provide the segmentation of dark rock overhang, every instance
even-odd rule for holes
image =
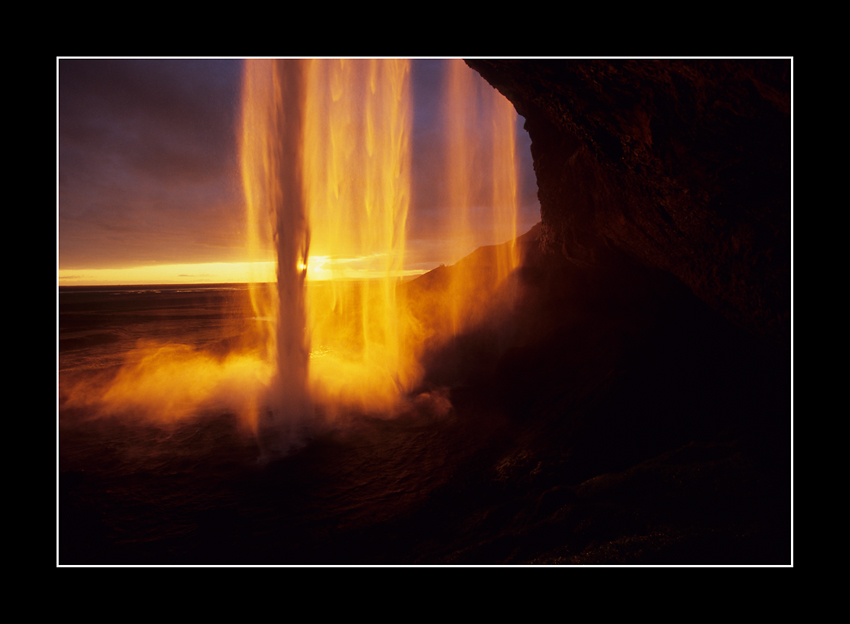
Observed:
[[[546,243],[581,264],[600,265],[623,253],[635,261],[676,274],[698,296],[735,323],[772,340],[790,347],[791,269],[791,60],[785,59],[699,60],[576,60],[549,59],[477,60],[466,62],[513,103],[530,134]]]

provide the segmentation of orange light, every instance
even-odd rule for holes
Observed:
[[[259,60],[246,62],[243,79],[240,151],[250,262],[158,268],[131,280],[129,272],[117,273],[114,283],[169,283],[168,270],[196,275],[206,269],[214,282],[251,282],[251,307],[244,316],[254,320],[238,348],[222,358],[180,345],[145,344],[132,351],[112,383],[99,386],[95,382],[69,389],[70,401],[133,411],[164,421],[190,415],[203,406],[225,405],[243,415],[245,423],[257,432],[260,422],[270,422],[284,432],[315,417],[315,404],[330,418],[354,408],[376,414],[391,414],[422,377],[419,357],[425,349],[469,329],[518,262],[515,250],[517,185],[513,135],[516,116],[511,105],[460,61],[452,61],[446,88],[445,130],[449,146],[445,157],[448,194],[444,228],[455,263],[484,243],[492,247],[452,268],[449,287],[402,296],[399,286],[405,271],[406,232],[411,186],[411,123],[410,63],[404,60]],[[494,185],[482,186],[480,169],[491,168]],[[484,140],[468,131],[474,126],[489,128]],[[59,272],[60,284],[82,278]],[[277,261],[268,261],[272,249]]]
[[[58,269],[58,282],[60,286],[95,285],[198,284],[267,282],[275,279],[274,262],[268,260],[253,262],[177,264],[107,269]]]
[[[444,113],[444,132],[446,136],[445,173],[449,194],[444,200],[448,209],[444,214],[443,237],[452,244],[453,261],[459,260],[483,245],[501,244],[492,250],[495,257],[486,267],[479,266],[472,272],[459,269],[452,272],[447,305],[449,313],[444,330],[456,335],[469,327],[478,312],[468,293],[493,291],[519,263],[513,243],[516,237],[517,189],[514,130],[516,114],[512,106],[504,97],[478,77],[461,59],[450,61],[445,88]],[[493,176],[483,176],[478,172],[489,167]],[[488,187],[481,180],[493,180]]]
[[[389,410],[416,379],[419,372],[407,337],[406,314],[395,290],[403,271],[410,186],[410,126],[412,121],[409,62],[405,60],[315,60],[310,63],[304,135],[305,198],[309,206],[313,250],[322,258],[313,275],[330,279],[323,285],[310,285],[306,291],[311,342],[310,387],[314,398],[326,404],[350,404],[372,410]]]

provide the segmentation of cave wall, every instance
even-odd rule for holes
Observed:
[[[791,188],[791,60],[583,60],[549,59],[475,60],[466,62],[513,103],[530,135],[546,246],[560,251],[578,265],[592,266],[615,262],[623,256],[676,275],[702,299],[736,324],[790,348]]]

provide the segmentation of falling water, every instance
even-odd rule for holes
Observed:
[[[308,290],[309,325],[313,346],[310,378],[314,395],[321,396],[326,404],[347,404],[369,409],[388,409],[411,384],[417,375],[404,309],[396,291],[403,267],[410,186],[410,128],[412,121],[409,60],[313,60],[310,65],[304,151],[306,193],[314,235],[313,259],[321,259],[334,278],[327,284],[312,284]]]
[[[305,67],[302,61],[251,60],[246,62],[243,83],[241,161],[248,215],[249,245],[256,256],[262,256],[266,241],[273,240],[277,263],[276,291],[269,292],[256,284],[251,293],[256,316],[264,322],[259,323],[260,345],[266,359],[274,363],[275,371],[267,396],[261,397],[257,406],[256,423],[266,450],[271,453],[283,451],[297,439],[299,428],[304,425],[311,411],[307,382],[309,355],[306,328],[304,285],[310,238],[306,206],[303,196],[301,141],[305,100]]]
[[[492,239],[498,243],[509,242],[497,249],[497,279],[500,284],[519,264],[519,254],[516,246],[518,199],[518,168],[516,154],[516,139],[515,128],[517,117],[516,111],[511,103],[494,89],[490,89],[488,99],[491,123],[493,180],[492,195],[493,217],[491,222],[492,226]]]
[[[251,247],[262,257],[264,241],[273,240],[277,261],[277,296],[270,296],[258,286],[253,299],[256,317],[271,321],[261,325],[260,347],[277,364],[277,385],[269,398],[274,426],[288,432],[311,412],[311,397],[331,416],[335,407],[353,405],[370,409],[388,409],[411,384],[416,372],[403,310],[396,292],[403,265],[410,182],[410,111],[409,61],[382,60],[247,61],[244,78],[242,161]],[[304,285],[309,263],[334,277],[329,282]],[[265,415],[264,406],[257,405],[260,423]]]
[[[389,412],[422,375],[417,359],[420,334],[397,290],[403,270],[410,185],[412,116],[409,60],[317,60],[247,61],[243,94],[242,160],[250,243],[259,260],[272,247],[277,257],[277,283],[271,294],[257,286],[253,295],[254,314],[260,321],[258,345],[276,371],[268,396],[259,399],[256,411],[259,430],[265,422],[281,435],[278,445],[287,446],[304,423],[318,413],[334,418],[339,408]],[[508,243],[491,248],[484,272],[455,272],[449,291],[451,336],[468,326],[470,308],[468,293],[482,288],[492,292],[517,264],[512,244],[516,234],[516,176],[513,108],[502,96],[482,82],[462,61],[451,61],[446,91],[448,204],[446,237],[454,241],[455,261],[487,242]],[[308,270],[332,276],[330,280],[305,282]],[[493,184],[480,184],[484,168],[492,170]]]
[[[449,208],[444,219],[446,239],[452,241],[452,253],[456,261],[483,244],[506,243],[491,250],[494,255],[486,270],[473,274],[457,271],[453,273],[450,288],[451,333],[456,334],[467,328],[473,311],[466,293],[478,289],[492,289],[498,286],[519,263],[515,247],[517,203],[517,177],[514,132],[516,113],[508,100],[484,82],[461,59],[450,61],[445,84],[444,112],[446,140],[445,173],[448,196],[444,201]],[[492,171],[491,177],[481,173],[488,169]],[[485,184],[483,180],[492,180],[492,184]]]

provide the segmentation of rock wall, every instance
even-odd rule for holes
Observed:
[[[601,265],[620,261],[623,256],[676,275],[698,296],[735,323],[790,348],[791,172],[791,60],[515,60],[471,60],[466,62],[513,103],[530,133],[546,246],[559,249],[578,265]]]

